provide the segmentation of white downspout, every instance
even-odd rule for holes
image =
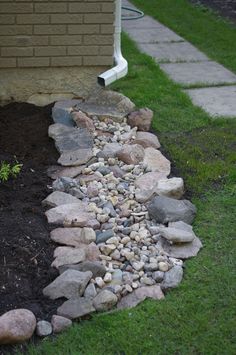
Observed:
[[[100,85],[105,87],[115,81],[123,77],[127,74],[128,70],[128,65],[127,61],[123,58],[121,51],[121,0],[116,0],[115,5],[116,6],[115,13],[115,20],[114,41],[114,60],[116,65],[114,67],[99,75],[97,79]]]

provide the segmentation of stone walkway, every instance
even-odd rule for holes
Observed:
[[[163,71],[174,81],[182,85],[194,104],[201,107],[212,116],[236,117],[236,75],[218,63],[209,59],[205,54],[162,24],[150,17],[145,15],[143,18],[136,20],[124,20],[122,23],[123,29],[137,45],[141,51],[153,57],[160,66]],[[123,5],[135,8],[135,6],[125,0],[123,0]],[[125,16],[131,14],[124,11]],[[190,88],[197,85],[198,89]]]

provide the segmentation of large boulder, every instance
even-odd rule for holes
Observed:
[[[176,228],[170,227],[160,227],[160,233],[162,237],[173,243],[183,243],[192,242],[195,237],[196,237],[193,231],[187,231]]]
[[[171,165],[169,160],[164,157],[160,151],[155,149],[151,147],[145,149],[144,157],[143,162],[144,160],[144,165],[151,171],[162,173],[166,175],[167,177],[170,173]]]
[[[95,308],[93,306],[92,300],[88,298],[81,297],[77,297],[79,298],[70,299],[62,304],[57,310],[57,315],[65,317],[71,319],[76,319],[89,314],[93,312],[95,312]]]
[[[73,120],[72,119],[71,115],[70,115],[74,107],[82,102],[82,100],[74,99],[70,100],[63,100],[57,101],[52,109],[52,117],[55,123],[59,123],[68,126],[72,126],[72,128],[75,124]]]
[[[86,271],[91,271],[94,279],[97,277],[102,277],[104,276],[106,272],[106,268],[101,262],[95,261],[90,261],[86,260],[78,264],[72,265],[66,265],[59,267],[59,272],[62,273],[64,272],[68,269],[72,269],[85,272]]]
[[[117,304],[118,300],[117,296],[112,292],[108,290],[102,290],[93,300],[93,304],[96,310],[99,311],[105,311],[109,310]]]
[[[149,132],[145,132],[137,131],[135,139],[130,143],[135,144],[139,144],[143,146],[145,148],[152,147],[156,149],[160,148],[160,143],[156,135],[153,134]]]
[[[149,131],[150,129],[153,116],[153,111],[147,108],[142,108],[137,111],[134,111],[129,114],[128,117],[127,123],[132,127],[138,127],[138,130],[143,131]]]
[[[83,112],[79,110],[80,111],[73,111],[71,114],[71,116],[73,120],[76,124],[78,128],[83,128],[87,129],[91,133],[95,131],[95,127],[93,123],[93,120],[90,118]]]
[[[137,164],[141,162],[143,160],[144,156],[144,149],[141,145],[135,144],[134,145],[124,144],[121,150],[118,151],[116,155],[118,158],[120,160],[126,163],[127,164]]]
[[[42,201],[42,205],[46,207],[51,207],[51,208],[59,206],[59,205],[68,204],[80,202],[77,198],[61,191],[54,191]]]
[[[55,145],[59,153],[65,153],[63,152],[73,151],[81,149],[85,149],[92,148],[93,146],[93,139],[90,133],[87,129],[82,128],[80,129],[74,128],[72,132],[67,132],[64,134],[57,137],[55,141]]]
[[[88,283],[92,277],[92,272],[88,271],[86,272],[82,272],[75,270],[69,269],[56,278],[53,282],[43,289],[43,294],[53,300],[59,298],[64,297],[68,299],[77,297],[82,296],[86,287]]]
[[[155,196],[147,206],[150,217],[155,220],[159,223],[165,224],[169,222],[182,221],[188,224],[192,223],[196,213],[196,208],[190,201],[186,200],[178,200],[167,197],[161,196]]]
[[[93,152],[91,148],[85,148],[81,149],[78,149],[69,151],[65,151],[63,152],[58,160],[58,163],[64,166],[76,166],[80,165],[85,164],[93,157]]]
[[[178,265],[174,265],[170,270],[164,273],[164,278],[161,284],[162,289],[167,290],[165,289],[175,288],[181,283],[183,276],[183,271],[182,267]]]
[[[33,334],[36,327],[36,319],[33,313],[26,309],[16,309],[7,312],[0,317],[0,344],[14,344],[23,342],[31,338]]]
[[[122,150],[122,145],[118,143],[106,143],[103,148],[97,155],[100,158],[108,159],[109,158],[114,158],[117,154],[118,152]]]
[[[73,228],[57,228],[52,231],[51,230],[50,236],[53,241],[60,244],[65,245],[71,246],[78,247],[82,244],[88,244],[93,242],[96,241],[96,235],[95,231],[91,228],[86,228],[88,227],[82,228],[75,227]]]
[[[53,315],[51,321],[53,332],[55,334],[61,333],[62,332],[71,326],[72,326],[72,321],[70,319],[57,315]]]
[[[61,266],[71,264],[76,264],[81,262],[85,260],[86,258],[86,252],[84,248],[69,248],[66,250],[62,250],[64,251],[57,255],[54,254],[55,259],[52,263],[51,266],[57,268],[57,269]]]

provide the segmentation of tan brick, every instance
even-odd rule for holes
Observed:
[[[47,35],[54,34],[56,35],[61,34],[65,34],[66,32],[66,25],[34,25],[34,34],[49,34]]]
[[[99,51],[99,47],[97,46],[69,46],[68,49],[68,54],[71,55],[97,55]]]
[[[32,13],[33,11],[33,3],[10,3],[6,1],[6,3],[1,3],[0,9],[0,13],[7,13],[5,14],[13,13],[17,13],[15,14],[22,13]]]
[[[113,35],[84,35],[83,38],[83,43],[89,45],[93,45],[91,44],[98,45],[105,45],[109,44],[113,45]]]
[[[104,13],[108,12],[109,13],[113,13],[115,10],[115,3],[113,2],[109,2],[111,3],[104,3],[100,6],[103,6],[101,7],[101,11]]]
[[[64,3],[36,3],[35,6],[35,13],[63,13],[67,12],[67,4],[66,2]]]
[[[58,24],[62,24],[71,23],[78,24],[83,22],[83,16],[79,14],[52,14],[51,17],[51,23]]]
[[[50,63],[50,59],[45,57],[43,58],[37,58],[33,57],[31,58],[18,58],[17,61],[17,66],[20,67],[48,67]]]
[[[42,47],[36,47],[34,51],[35,56],[62,56],[66,55],[66,47],[58,46],[46,46]]]
[[[48,43],[48,37],[46,36],[4,36],[0,36],[0,42],[2,46],[28,46],[47,45]]]
[[[82,64],[82,57],[78,57],[79,56],[75,57],[55,57],[51,58],[51,65],[54,66],[59,66],[57,67],[64,66],[81,66]]]
[[[106,23],[113,24],[114,22],[114,15],[112,14],[85,14],[84,17],[84,23],[99,23],[103,24]]]
[[[113,46],[99,46],[99,54],[102,55],[111,55],[112,57],[114,50]]]
[[[0,68],[9,68],[16,67],[16,59],[14,58],[0,58]]]
[[[80,35],[63,35],[59,36],[50,36],[50,44],[53,45],[78,45],[82,43],[82,36]]]
[[[104,65],[113,65],[113,60],[112,56],[84,56],[83,59],[83,65],[91,66]]]
[[[18,47],[5,47],[1,48],[1,56],[4,57],[16,57],[33,56],[33,48],[29,47],[24,48]]]
[[[78,2],[73,3],[69,4],[69,12],[74,13],[88,13],[93,12],[91,13],[96,13],[100,12],[101,8],[101,5],[96,3],[92,3],[90,4],[86,2],[87,3],[82,3],[78,1]]]
[[[31,25],[8,25],[10,26],[5,25],[1,25],[0,28],[0,35],[8,35],[6,36],[13,35],[30,34],[32,34],[32,31],[33,29]]]
[[[0,24],[4,24],[2,25],[6,24],[6,25],[10,24],[14,24],[15,22],[15,16],[13,15],[7,15],[3,14],[5,15],[0,15]]]
[[[26,14],[22,15],[17,15],[16,20],[17,24],[48,24],[50,21],[50,16],[45,14]]]
[[[100,28],[100,33],[103,34],[113,34],[114,32],[114,25],[112,24],[102,24]]]
[[[99,25],[68,25],[68,33],[71,34],[98,34],[99,32]]]

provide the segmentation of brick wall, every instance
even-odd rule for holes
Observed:
[[[71,66],[105,66],[112,65],[113,61],[113,47],[114,0],[53,0],[49,1],[39,0],[0,0],[0,68],[50,67]]]

